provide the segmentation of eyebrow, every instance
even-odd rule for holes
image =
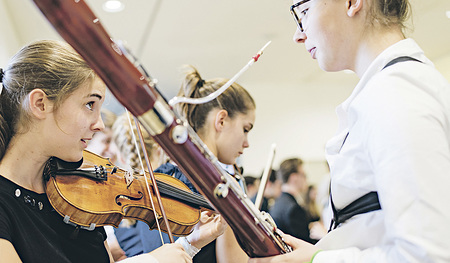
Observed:
[[[91,93],[93,94],[89,94],[85,97],[87,98],[94,97],[96,97],[100,100],[102,100],[103,97],[100,95],[96,93]]]

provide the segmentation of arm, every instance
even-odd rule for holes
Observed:
[[[253,258],[248,261],[250,263],[287,263],[285,262],[298,263],[311,262],[315,255],[319,253],[320,250],[315,246],[302,240],[296,238],[286,234],[282,236],[286,243],[292,247],[293,251],[289,253],[283,254],[278,256],[262,258]]]
[[[247,262],[248,258],[247,254],[245,253],[239,245],[233,232],[229,226],[223,235],[217,238],[216,243],[216,258],[218,263],[236,263]]]
[[[176,243],[170,244],[165,244],[149,253],[143,254],[128,258],[119,262],[123,263],[191,263],[192,261],[191,257],[186,253],[181,245]]]
[[[11,242],[5,239],[1,239],[0,237],[0,256],[1,254],[0,262],[14,263],[18,263],[22,262],[16,251],[13,246]]]
[[[106,244],[104,245],[108,245],[109,249],[110,252],[114,261],[118,261],[122,260],[126,258],[126,255],[122,248],[121,248],[115,235],[114,230],[112,226],[105,226],[105,231],[107,235]]]

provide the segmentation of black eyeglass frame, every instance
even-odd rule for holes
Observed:
[[[292,14],[293,18],[294,19],[296,23],[298,28],[299,28],[300,32],[304,32],[303,29],[302,23],[295,11],[294,9],[299,6],[307,2],[312,1],[310,0],[304,0],[297,2],[298,3],[292,5],[290,8],[290,13]]]

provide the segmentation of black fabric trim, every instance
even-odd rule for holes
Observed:
[[[423,62],[419,60],[412,57],[406,56],[400,56],[402,57],[398,57],[392,60],[383,67],[382,70],[399,62],[411,61],[415,61],[418,62],[423,63]]]
[[[370,212],[382,209],[381,208],[377,192],[373,191],[368,193],[357,199],[342,209],[339,210],[335,208],[332,197],[330,192],[331,205],[333,212],[333,218],[329,230],[330,231],[338,226],[352,217],[356,215]]]

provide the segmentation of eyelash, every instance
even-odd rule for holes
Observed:
[[[308,12],[309,8],[307,8],[302,11],[300,12],[304,15],[302,16],[306,16],[307,12]]]
[[[86,105],[87,108],[92,111],[93,109],[94,103],[96,102],[92,101],[90,103],[89,101]]]

